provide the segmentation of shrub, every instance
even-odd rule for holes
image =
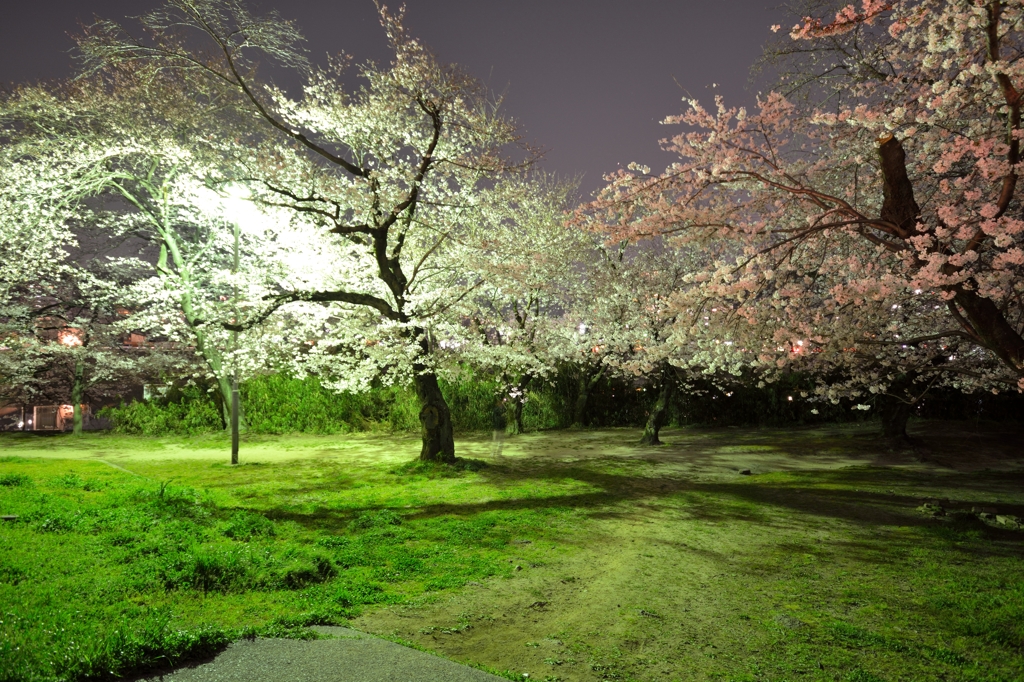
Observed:
[[[0,475],[0,486],[9,487],[13,487],[28,486],[32,484],[32,479],[26,475],[18,473],[12,473],[8,474]]]
[[[337,393],[323,387],[315,377],[296,379],[283,374],[270,374],[254,378],[242,385],[241,396],[246,423],[251,433],[283,434],[297,432],[323,434],[347,433],[354,431],[390,430],[397,431],[419,428],[417,399],[411,389],[393,386],[373,388],[365,393]]]
[[[331,561],[325,556],[315,555],[310,558],[293,559],[291,563],[278,573],[280,586],[290,589],[299,589],[307,586],[326,582],[337,575],[337,571]]]
[[[170,392],[165,399],[149,401],[137,401],[114,408],[106,408],[100,412],[100,416],[110,418],[116,433],[151,436],[178,435],[195,435],[217,431],[223,428],[221,413],[210,394],[199,387],[189,386]]]
[[[440,387],[450,409],[453,427],[457,431],[489,430],[493,427],[491,413],[499,388],[498,382],[466,372],[458,381],[439,381]],[[418,415],[416,424],[418,428]]]
[[[254,538],[271,537],[275,535],[274,523],[262,515],[246,511],[241,511],[234,514],[223,532],[226,536],[236,540],[248,541]]]
[[[523,425],[526,431],[535,431],[557,428],[563,423],[572,419],[563,415],[567,403],[563,397],[556,394],[552,391],[542,389],[538,391],[529,393],[523,409]]]
[[[399,525],[402,523],[402,517],[398,514],[391,510],[385,509],[384,510],[365,512],[357,516],[350,524],[351,528],[356,529],[385,528],[383,527]]]
[[[161,577],[166,590],[196,590],[204,593],[215,592],[243,591],[252,586],[257,568],[253,563],[251,555],[243,550],[195,547],[192,551],[176,555],[162,568]]]

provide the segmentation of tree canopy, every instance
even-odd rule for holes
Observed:
[[[1021,299],[1024,256],[1017,180],[1020,167],[1021,4],[920,0],[900,2],[867,1],[841,8],[834,18],[804,17],[789,33],[807,57],[804,70],[786,71],[792,98],[776,90],[760,96],[756,111],[731,108],[719,99],[711,110],[690,99],[686,111],[663,122],[684,129],[662,143],[680,159],[657,176],[637,165],[610,176],[607,188],[581,214],[590,223],[628,240],[660,234],[679,244],[724,246],[715,266],[692,272],[674,299],[678,338],[709,364],[727,343],[732,361],[756,369],[765,376],[794,367],[811,369],[820,380],[820,394],[830,398],[887,392],[910,404],[930,385],[945,384],[968,390],[1024,388],[1024,310]],[[858,50],[842,49],[841,38],[856,32]]]
[[[202,368],[190,370],[215,382],[227,406],[231,378],[273,369],[315,377],[334,390],[362,390],[374,383],[412,383],[419,397],[424,459],[454,458],[451,417],[437,377],[466,365],[495,377],[513,401],[517,429],[529,390],[565,369],[579,379],[577,423],[593,384],[609,374],[665,388],[697,380],[771,382],[794,370],[808,374],[817,386],[809,398],[868,409],[868,396],[883,396],[898,436],[910,408],[935,386],[971,391],[1024,390],[1024,223],[1017,188],[1020,163],[1022,3],[949,0],[866,1],[845,7],[809,0],[799,21],[765,55],[777,85],[750,110],[686,99],[687,110],[663,121],[677,131],[661,144],[678,159],[660,174],[635,164],[608,176],[608,185],[590,202],[574,209],[573,185],[532,172],[537,156],[484,87],[458,66],[444,64],[406,30],[401,12],[377,5],[393,57],[390,63],[354,65],[343,55],[320,67],[308,59],[299,30],[275,12],[256,15],[241,0],[172,0],[142,16],[140,36],[111,21],[96,22],[79,40],[84,69],[67,84],[21,87],[1,103],[0,288],[6,321],[16,320],[27,282],[64,282],[83,225],[123,245],[110,262],[129,277],[107,278],[105,300],[131,312],[115,329],[136,329],[194,350]],[[267,69],[286,69],[301,80],[301,91],[276,86]]]

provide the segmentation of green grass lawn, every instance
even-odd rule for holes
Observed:
[[[1024,470],[961,472],[908,461],[885,467],[864,465],[876,444],[856,431],[672,431],[665,449],[632,447],[636,433],[626,430],[534,434],[511,442],[505,459],[486,462],[486,438],[469,436],[457,443],[467,460],[458,468],[411,464],[417,445],[412,436],[267,437],[243,444],[243,466],[228,466],[222,437],[147,439],[92,434],[82,439],[4,434],[0,440],[0,514],[19,518],[0,523],[0,681],[113,678],[213,652],[233,638],[258,634],[304,636],[303,625],[347,623],[522,679],[573,680],[1024,680],[1024,532],[989,526],[968,511],[974,506],[998,506],[1000,512],[1024,516]],[[928,498],[941,499],[949,514],[935,519],[917,509]],[[729,462],[754,469],[753,476],[739,476]]]

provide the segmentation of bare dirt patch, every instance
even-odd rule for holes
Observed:
[[[493,501],[490,505],[567,505],[581,510],[578,532],[549,545],[519,538],[523,551],[511,578],[487,580],[433,601],[376,609],[355,620],[353,626],[529,679],[553,681],[755,679],[809,675],[811,679],[857,678],[876,680],[910,671],[909,679],[937,679],[946,673],[944,660],[961,661],[958,647],[973,646],[953,633],[949,615],[925,607],[945,580],[958,580],[976,570],[1005,570],[985,563],[999,560],[1020,566],[1022,534],[999,531],[975,521],[965,532],[983,545],[983,554],[934,535],[949,529],[917,511],[924,500],[943,496],[948,506],[968,509],[983,503],[1024,517],[1022,432],[1011,428],[972,429],[962,424],[916,424],[911,445],[879,441],[874,425],[790,430],[668,430],[662,448],[641,448],[632,444],[639,434],[630,430],[533,434],[511,440],[493,475],[517,478],[576,478],[600,491],[563,499]],[[455,505],[440,505],[420,513],[457,515],[471,511]],[[913,573],[923,561],[932,568]]]

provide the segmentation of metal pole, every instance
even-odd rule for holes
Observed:
[[[232,433],[231,454],[231,465],[237,465],[239,460],[238,456],[239,450],[239,399],[237,377],[237,371],[232,379],[231,404],[231,429]]]
[[[237,465],[239,460],[239,405],[237,359],[233,357],[233,371],[231,397],[231,435],[232,439],[231,452],[231,465]],[[237,274],[239,263],[239,232],[238,223],[234,222],[234,247],[233,274]],[[238,295],[237,286],[235,282],[233,299],[234,303],[234,323],[238,324],[237,301]],[[237,354],[238,344],[238,331],[232,332],[234,350]]]

